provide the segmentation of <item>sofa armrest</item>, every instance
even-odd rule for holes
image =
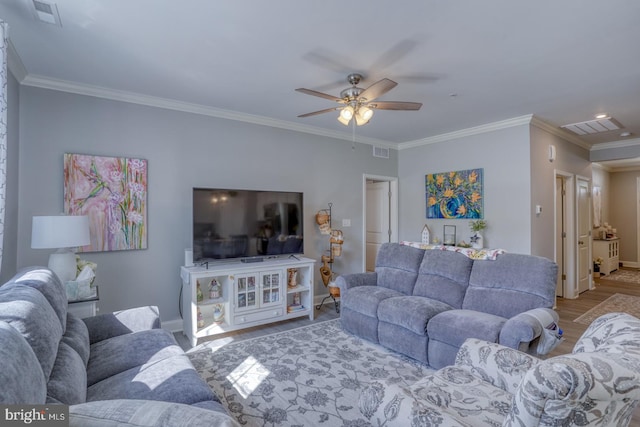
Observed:
[[[581,425],[601,425],[610,424],[626,425],[633,414],[636,403],[640,396],[640,379],[637,356],[632,354],[599,352],[594,353],[577,353],[555,357],[542,361],[524,376],[523,382],[514,395],[513,406],[503,426],[520,426],[539,425],[540,420],[545,420],[545,425],[565,425],[569,422],[579,420]]]
[[[541,360],[533,356],[497,343],[493,343],[478,339],[469,338],[463,344],[458,351],[455,362],[456,366],[464,367],[476,377],[512,394],[515,393],[525,373],[538,364]]]
[[[116,426],[123,427],[131,426],[140,427],[207,427],[211,426],[232,427],[240,426],[230,417],[224,413],[184,404],[160,401],[119,399],[121,400],[114,400],[95,401],[69,406],[69,427],[76,427],[92,426],[97,427],[112,427]]]
[[[377,272],[366,272],[364,273],[357,273],[342,275],[337,278],[335,282],[342,292],[348,291],[348,289],[359,286],[377,286]]]
[[[500,331],[499,342],[504,345],[531,354],[535,354],[535,345],[542,332],[542,324],[533,317],[527,314],[529,312],[523,312],[507,320]],[[553,318],[556,323],[559,319],[558,315],[553,309],[535,309],[538,310],[544,310]]]
[[[103,314],[83,319],[89,332],[90,344],[117,336],[139,331],[154,329],[159,329],[161,326],[158,307],[154,306],[146,306],[114,312],[107,314]]]

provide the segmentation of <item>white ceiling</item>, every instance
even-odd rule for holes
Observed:
[[[9,23],[11,42],[22,64],[11,67],[23,84],[93,94],[289,128],[351,138],[351,130],[338,123],[336,112],[305,118],[296,118],[300,114],[332,107],[332,101],[295,92],[299,86],[335,95],[348,86],[346,75],[355,71],[364,74],[363,88],[386,76],[400,84],[379,100],[422,102],[424,107],[418,112],[377,111],[370,123],[355,130],[359,140],[391,144],[413,142],[454,131],[532,114],[554,126],[590,120],[598,113],[609,113],[633,135],[624,139],[618,130],[581,138],[585,146],[640,138],[640,2],[636,0],[562,0],[515,1],[511,0],[403,1],[370,0],[366,2],[335,1],[265,0],[56,0],[62,27],[36,21],[32,0],[0,0],[0,18]]]

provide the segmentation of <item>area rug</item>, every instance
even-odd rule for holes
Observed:
[[[606,276],[601,276],[601,279],[626,282],[631,283],[640,284],[640,271],[636,270],[619,269]]]
[[[640,318],[640,297],[633,296],[619,293],[616,293],[604,301],[597,305],[574,320],[574,322],[589,325],[594,320],[602,315],[613,312],[624,312]]]
[[[228,344],[204,343],[189,351],[188,355],[196,369],[219,397],[229,412],[242,426],[365,426],[371,423],[364,415],[366,408],[361,412],[358,403],[361,390],[371,383],[410,385],[431,372],[431,368],[399,354],[344,332],[341,328],[339,318],[288,331]]]

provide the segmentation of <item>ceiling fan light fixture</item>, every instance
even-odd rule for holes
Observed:
[[[346,119],[340,114],[337,118],[338,121],[343,124],[343,125],[348,126],[350,122],[350,119]]]
[[[365,125],[370,122],[369,121],[373,115],[373,111],[372,109],[365,106],[364,106],[360,108],[359,108],[355,115],[356,123],[359,126]]]
[[[354,108],[350,105],[343,108],[340,113],[340,116],[344,119],[348,121],[353,117],[354,113]]]
[[[369,121],[373,115],[373,109],[370,108],[366,106],[363,106],[358,109],[358,115],[360,115],[364,120]]]

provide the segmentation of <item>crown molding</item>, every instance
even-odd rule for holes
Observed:
[[[28,74],[26,68],[23,63],[15,47],[10,39],[8,39],[8,58],[7,65],[9,69],[18,82],[21,83],[24,81]]]
[[[354,136],[350,133],[330,130],[302,124],[255,115],[174,100],[96,86],[55,79],[36,75],[28,74],[20,81],[23,85],[93,97],[177,111],[242,122],[316,135],[350,142],[354,142]],[[398,149],[395,142],[361,136],[355,136],[355,142],[393,149]]]
[[[633,138],[635,139],[630,139],[622,141],[618,141],[598,144],[591,147],[591,151],[596,151],[609,149],[620,148],[635,146],[640,145],[640,138]]]
[[[591,150],[591,145],[583,141],[578,137],[563,129],[548,123],[534,115],[531,124],[535,126],[540,129],[552,134],[565,140],[581,147],[587,150]]]
[[[398,144],[398,150],[406,149],[443,142],[451,140],[499,130],[530,123],[534,115],[525,115],[518,117],[509,119],[482,125],[443,134],[418,140],[401,143]]]

